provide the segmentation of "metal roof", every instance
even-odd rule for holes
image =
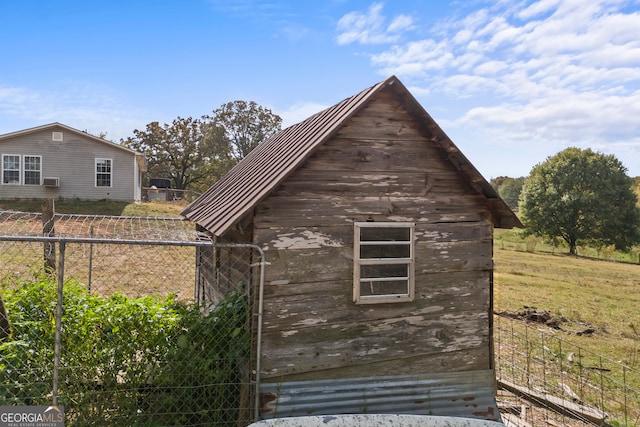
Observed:
[[[189,205],[181,214],[188,219],[195,222],[215,235],[220,236],[238,222],[313,154],[315,149],[330,139],[346,121],[368,104],[381,90],[390,89],[402,101],[405,108],[414,114],[431,135],[435,135],[432,141],[442,146],[452,164],[463,174],[474,189],[487,198],[489,208],[492,212],[495,226],[504,228],[521,227],[520,221],[489,184],[453,143],[400,81],[397,77],[392,76],[334,105],[274,135],[256,147],[230,171],[201,196]]]

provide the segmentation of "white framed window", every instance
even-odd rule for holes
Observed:
[[[8,154],[2,154],[2,185],[20,185],[21,183],[20,179],[21,175],[21,166],[20,155]]]
[[[355,222],[354,227],[354,289],[353,300],[358,304],[366,304],[413,301],[415,292],[414,273],[414,224],[403,222]]]
[[[113,170],[112,165],[112,159],[100,158],[96,158],[95,161],[96,168],[95,183],[95,187],[112,187],[112,174]]]
[[[23,155],[23,181],[24,185],[41,185],[42,167],[42,161],[41,156],[35,155]]]

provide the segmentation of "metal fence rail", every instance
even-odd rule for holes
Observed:
[[[54,231],[42,235],[42,219],[39,215],[2,212],[0,216],[0,294],[3,298],[9,322],[6,336],[0,335],[0,405],[64,405],[67,425],[194,425],[233,426],[247,424],[254,419],[258,369],[254,366],[256,345],[250,331],[257,319],[257,291],[264,276],[264,254],[260,248],[252,245],[218,244],[206,241],[184,222],[173,219],[128,219],[104,217],[56,217]]]

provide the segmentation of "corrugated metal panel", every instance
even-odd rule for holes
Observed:
[[[187,218],[197,223],[215,235],[220,236],[247,214],[310,156],[316,148],[332,137],[347,120],[363,108],[378,91],[386,87],[393,86],[408,108],[422,120],[426,128],[437,131],[438,136],[433,142],[441,145],[456,168],[468,177],[470,182],[478,192],[489,199],[496,199],[499,203],[489,205],[494,214],[496,226],[522,226],[517,218],[498,196],[490,185],[464,156],[396,77],[393,76],[315,115],[274,135],[259,145],[205,193],[187,207],[181,214]]]
[[[482,419],[496,421],[501,421],[495,398],[495,375],[493,370],[451,372],[394,376],[337,379],[278,383],[264,383],[260,385],[262,403],[261,419],[315,415],[356,414],[354,413],[432,415]]]

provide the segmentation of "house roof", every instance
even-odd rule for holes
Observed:
[[[142,153],[137,152],[126,147],[99,137],[63,124],[58,122],[54,122],[52,123],[26,129],[0,135],[0,143],[4,140],[37,132],[45,131],[50,129],[59,128],[68,132],[74,133],[102,144],[131,153],[131,154],[135,155],[141,171],[146,171],[146,162]]]
[[[522,223],[491,186],[455,145],[400,81],[397,77],[393,76],[298,123],[272,136],[254,149],[231,170],[183,211],[182,215],[200,225],[215,235],[220,236],[237,223],[312,155],[315,149],[330,139],[346,121],[367,105],[377,93],[384,89],[390,89],[430,132],[434,136],[433,141],[443,147],[449,161],[467,180],[473,189],[485,197],[492,214],[494,225],[499,228],[522,227]]]

